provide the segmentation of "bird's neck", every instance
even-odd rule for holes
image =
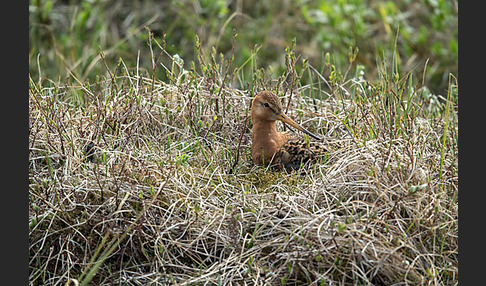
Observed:
[[[271,138],[275,138],[279,136],[279,133],[276,128],[276,122],[274,121],[260,121],[253,124],[252,133],[253,140],[257,139],[262,141],[266,141]]]
[[[259,121],[254,124],[252,130],[252,140],[254,144],[257,143],[258,145],[271,147],[271,146],[277,149],[282,145],[288,140],[288,135],[284,133],[278,132],[276,126],[276,121]],[[276,151],[275,149],[271,151]]]
[[[276,128],[276,121],[258,121],[254,123],[252,129],[252,143],[251,147],[252,157],[253,161],[257,164],[268,164],[273,161],[275,154],[280,150],[281,146],[285,144],[288,140],[288,136],[284,133],[279,133]]]

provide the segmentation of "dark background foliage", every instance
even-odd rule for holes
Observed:
[[[285,50],[295,38],[297,54],[319,70],[324,67],[324,55],[329,52],[337,67],[343,69],[348,65],[349,49],[359,48],[359,54],[354,64],[362,65],[366,70],[367,79],[372,81],[378,73],[377,67],[383,59],[398,56],[402,74],[410,71],[419,78],[425,78],[424,84],[434,93],[446,94],[449,72],[458,77],[458,0],[382,1],[350,0],[281,1],[259,0],[173,0],[167,1],[141,0],[135,1],[117,0],[62,1],[58,0],[31,0],[29,7],[29,71],[32,78],[38,81],[39,75],[58,84],[72,82],[75,78],[82,82],[93,79],[107,72],[100,60],[100,52],[104,53],[108,65],[112,68],[122,59],[128,68],[134,68],[138,65],[141,70],[152,71],[147,26],[170,55],[177,55],[184,60],[184,67],[189,69],[197,57],[196,42],[198,37],[201,51],[208,55],[212,49],[229,57],[232,47],[234,31],[238,34],[235,41],[233,67],[237,68],[245,64],[252,56],[253,69],[264,68],[272,75],[285,70]],[[159,68],[156,76],[164,81],[166,74]],[[170,65],[170,61],[162,59],[160,63]]]

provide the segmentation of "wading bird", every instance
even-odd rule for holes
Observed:
[[[283,113],[282,106],[278,97],[270,91],[262,91],[257,94],[252,101],[251,112],[251,116],[253,125],[252,130],[252,142],[251,149],[252,159],[255,164],[268,165],[277,167],[277,169],[296,170],[303,166],[308,166],[316,161],[327,152],[324,146],[316,142],[311,142],[307,139],[302,137],[292,137],[288,132],[278,132],[276,128],[276,121],[279,120],[310,136],[317,140],[321,141],[322,139],[302,127]]]

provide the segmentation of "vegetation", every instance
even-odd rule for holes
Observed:
[[[457,75],[458,71],[458,5],[457,0],[423,0],[419,1],[307,0],[292,1],[250,0],[223,1],[219,0],[181,0],[159,1],[97,0],[83,1],[31,0],[29,8],[30,32],[29,67],[33,78],[43,77],[59,84],[72,83],[75,77],[83,83],[100,75],[107,75],[99,55],[102,50],[109,66],[115,66],[121,57],[129,68],[138,67],[143,74],[152,71],[151,55],[145,26],[149,27],[159,41],[165,40],[165,48],[170,55],[177,55],[184,60],[184,68],[189,69],[192,62],[197,60],[196,37],[206,55],[214,48],[228,57],[232,53],[234,58],[234,66],[242,66],[257,50],[258,66],[273,75],[281,74],[285,68],[284,51],[296,37],[296,52],[309,60],[311,64],[320,70],[327,51],[333,55],[336,67],[343,69],[348,66],[348,49],[358,47],[360,51],[355,63],[363,66],[370,78],[377,78],[381,58],[391,58],[397,41],[397,54],[402,74],[412,71],[415,77],[425,75],[425,83],[433,93],[443,94],[447,92],[449,73]],[[163,71],[156,72],[156,79],[167,80]],[[233,54],[232,47],[234,28],[238,34]],[[245,83],[253,76],[250,70],[245,73]],[[166,65],[170,65],[171,61],[161,61]]]
[[[364,1],[284,1],[277,7],[270,1],[166,1],[155,10],[152,1],[86,1],[79,4],[37,0],[30,3],[29,166],[29,280],[31,285],[164,285],[168,284],[343,285],[456,285],[458,281],[458,197],[457,102],[458,98],[457,61],[457,1],[388,1],[368,3]],[[252,97],[264,88],[280,95],[292,118],[323,138],[332,151],[327,159],[304,174],[280,172],[252,164],[250,156],[251,128],[249,110]]]

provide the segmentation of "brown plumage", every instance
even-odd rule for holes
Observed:
[[[301,137],[292,137],[288,132],[278,132],[276,128],[276,121],[279,120],[295,128],[320,141],[322,139],[300,126],[283,113],[281,104],[279,98],[271,92],[267,91],[262,91],[256,95],[252,102],[251,111],[251,116],[253,125],[252,130],[252,143],[251,147],[252,155],[252,159],[255,164],[267,165],[271,164],[279,169],[295,170],[303,166],[307,166],[317,160],[320,156],[324,155],[327,151],[321,144],[314,142],[307,141]]]

